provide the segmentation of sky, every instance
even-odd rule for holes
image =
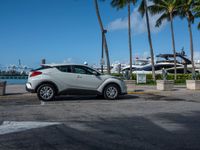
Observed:
[[[18,64],[18,60],[20,59],[21,63],[30,67],[35,67],[40,65],[41,59],[46,59],[47,63],[61,63],[65,62],[78,63],[82,63],[86,61],[91,65],[95,64],[99,66],[101,54],[101,33],[96,14],[93,0],[0,0],[0,66],[7,66],[11,64]],[[104,26],[108,31],[106,35],[108,44],[110,59],[111,63],[115,62],[128,63],[129,59],[128,39],[127,20],[127,8],[120,10],[110,7],[110,1],[106,0],[105,2],[99,2],[99,6],[100,12]],[[148,43],[145,18],[141,18],[140,14],[137,11],[137,5],[131,7],[132,42],[133,56],[134,58],[139,57],[139,58],[149,56],[149,47]],[[158,16],[150,16],[150,21],[152,34],[153,46],[155,55],[162,53],[172,53],[171,35],[169,23],[164,21],[160,28],[155,28],[155,23]],[[189,36],[186,19],[181,20],[175,17],[174,24],[176,51],[180,51],[184,47],[186,54],[190,57],[189,46]],[[200,20],[197,20],[192,27],[194,43],[195,57],[196,58],[200,59],[200,30],[197,30],[197,24]]]

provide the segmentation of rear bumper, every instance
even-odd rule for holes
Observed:
[[[31,83],[26,83],[26,87],[25,85],[26,91],[33,93],[35,93],[35,91],[32,87]]]

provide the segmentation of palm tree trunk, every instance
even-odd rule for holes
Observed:
[[[174,36],[173,23],[173,18],[172,13],[170,13],[170,17],[171,29],[172,43],[173,50],[174,56],[174,60],[175,70],[174,74],[175,72],[175,79],[174,77],[175,81],[177,79],[177,75],[176,62],[176,54],[175,43]]]
[[[146,0],[144,0],[144,4],[146,17],[147,28],[148,34],[148,38],[150,49],[151,58],[152,70],[152,75],[154,82],[156,80],[155,75],[155,70],[154,57],[154,53],[152,43],[151,34],[149,22],[149,18],[148,13],[147,4]]]
[[[130,12],[130,0],[128,2],[128,31],[129,41],[129,45],[130,59],[130,79],[132,79],[132,51],[131,38],[131,20],[130,15],[131,17]]]
[[[192,69],[192,74],[194,75],[195,73],[194,59],[194,55],[193,44],[193,37],[192,33],[191,24],[190,18],[188,18],[188,27],[190,38],[190,49],[191,55]],[[193,75],[192,77],[194,80],[194,76]]]
[[[106,55],[107,63],[107,71],[109,75],[110,73],[110,63],[109,56],[109,52],[107,44],[106,36],[105,35],[105,31],[104,33],[105,30],[103,26],[103,24],[100,16],[98,4],[97,0],[94,0],[95,8],[96,9],[96,13],[98,20],[101,30],[101,31],[103,34],[104,39],[103,37],[104,40],[103,43],[104,41],[104,46]]]

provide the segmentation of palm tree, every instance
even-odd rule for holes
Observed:
[[[149,18],[147,6],[147,2],[146,0],[142,0],[140,5],[139,7],[139,11],[141,14],[143,18],[145,13],[146,19],[147,28],[148,34],[148,38],[150,49],[151,58],[152,70],[152,76],[154,81],[156,80],[155,75],[155,71],[154,56],[154,52],[152,42],[151,36],[151,32],[149,22]]]
[[[137,0],[112,0],[111,3],[111,4],[113,7],[117,7],[117,9],[119,9],[124,8],[127,4],[128,8],[128,33],[129,45],[130,61],[130,79],[132,79],[132,51],[131,36],[131,18],[130,5],[131,1],[134,5],[135,4]]]
[[[109,56],[109,52],[107,44],[107,42],[105,34],[105,29],[104,29],[102,21],[100,16],[98,4],[97,0],[94,0],[95,10],[96,8],[96,14],[98,18],[98,20],[101,30],[104,41],[104,45],[103,45],[105,49],[106,56],[107,62],[107,71],[109,75],[110,73],[110,63]]]
[[[194,5],[194,6],[193,10],[195,13],[194,17],[199,18],[200,16],[200,0],[195,0]],[[200,21],[198,24],[198,28],[200,31]]]
[[[193,11],[194,4],[194,0],[182,0],[182,5],[180,13],[181,18],[185,18],[186,16],[188,23],[188,28],[190,39],[190,51],[191,55],[192,69],[192,75],[193,73],[192,79],[194,79],[195,75],[194,77],[195,73],[194,58],[193,42],[193,38],[192,33],[191,25],[194,21],[194,16],[192,11]]]
[[[173,22],[173,18],[178,15],[178,11],[181,6],[181,1],[179,0],[152,0],[154,4],[148,7],[150,11],[151,14],[153,15],[157,14],[161,14],[161,15],[157,21],[156,23],[156,27],[159,27],[162,23],[162,21],[167,19],[170,23],[171,31],[172,45],[174,57],[175,71],[175,80],[177,79],[177,75],[176,62],[176,53],[175,42],[174,35]]]

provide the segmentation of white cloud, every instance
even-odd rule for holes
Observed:
[[[147,32],[146,19],[144,15],[144,18],[142,18],[138,11],[138,8],[135,8],[131,14],[131,25],[133,34],[141,34]],[[109,31],[114,31],[119,30],[128,29],[128,17],[123,17],[125,18],[118,18],[113,21],[109,23],[107,27]],[[150,26],[152,33],[157,33],[163,29],[167,22],[165,20],[159,28],[157,27],[155,27],[156,21],[159,17],[161,15],[155,15],[153,16],[149,15]]]
[[[65,59],[63,63],[72,63],[73,61],[73,59],[72,58],[68,58],[66,59]]]
[[[194,60],[199,62],[198,63],[200,62],[200,51],[194,51]]]

